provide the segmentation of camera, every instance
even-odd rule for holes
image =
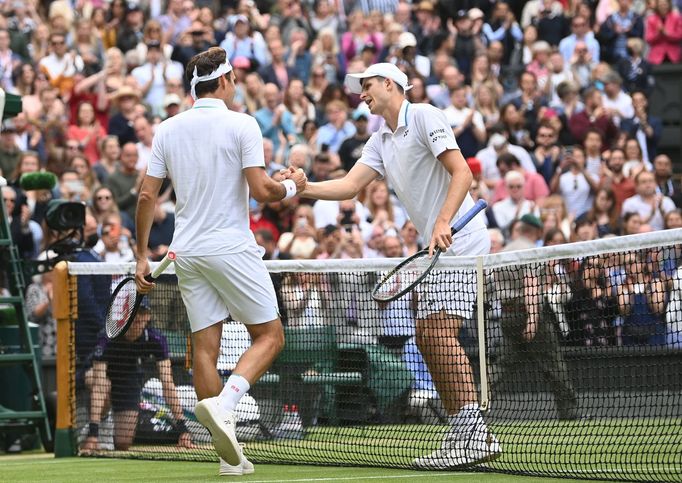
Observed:
[[[344,226],[345,230],[350,233],[354,224],[353,218],[354,214],[354,210],[350,209],[343,209],[342,212],[342,216],[340,222],[341,225]]]

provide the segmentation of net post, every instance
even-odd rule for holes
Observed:
[[[477,325],[479,356],[480,386],[480,397],[479,405],[481,410],[485,412],[488,408],[489,402],[488,388],[486,346],[484,310],[484,296],[485,292],[484,288],[484,257],[480,256],[476,258],[477,296]]]
[[[57,324],[57,353],[56,357],[57,413],[55,437],[55,457],[67,457],[76,455],[75,435],[73,422],[74,390],[71,379],[74,372],[75,348],[72,338],[73,327],[71,313],[71,293],[69,285],[68,264],[63,261],[57,264],[54,269],[54,282],[53,311]]]

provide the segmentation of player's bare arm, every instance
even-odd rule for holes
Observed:
[[[432,255],[436,245],[443,250],[447,250],[452,243],[451,227],[450,223],[459,209],[470,187],[473,177],[469,168],[460,150],[446,150],[437,157],[451,176],[451,180],[448,189],[446,200],[441,208],[433,229],[431,240],[429,246],[429,254]]]
[[[243,169],[248,184],[251,196],[259,202],[280,201],[289,195],[285,183],[276,181],[269,177],[264,169],[260,167],[252,167]],[[285,179],[293,181],[295,185],[295,193],[300,193],[306,187],[307,178],[302,169],[289,172]]]
[[[320,182],[312,182],[307,184],[301,196],[307,198],[330,200],[344,200],[354,198],[361,190],[378,177],[378,173],[367,165],[357,162],[345,177],[339,179]]]
[[[148,282],[144,277],[150,273],[149,265],[146,255],[150,231],[152,226],[155,207],[159,192],[163,183],[163,179],[146,175],[143,180],[138,197],[138,202],[136,214],[136,231],[137,235],[136,254],[137,263],[136,270],[136,283],[138,291],[142,293],[148,293],[154,286],[153,282]]]

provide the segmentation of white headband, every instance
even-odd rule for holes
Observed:
[[[197,98],[195,90],[195,86],[200,82],[202,82],[216,79],[232,71],[232,67],[228,59],[226,59],[225,63],[221,65],[215,70],[209,74],[201,76],[198,76],[197,68],[195,66],[190,84],[191,86],[191,95],[196,102]]]

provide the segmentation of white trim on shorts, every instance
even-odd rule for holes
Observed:
[[[477,294],[476,273],[475,268],[466,270],[450,271],[433,271],[417,288],[418,298],[417,319],[424,319],[433,314],[443,311],[448,314],[466,320],[472,318]],[[486,229],[482,229],[454,238],[450,249],[441,256],[476,256],[489,254],[490,248],[490,239]]]
[[[175,268],[179,287],[188,315],[192,332],[196,332],[222,321],[231,315],[233,319],[248,325],[265,323],[280,318],[275,291],[269,274],[261,258],[258,247],[249,247],[242,252],[208,256],[178,256],[175,261]]]

